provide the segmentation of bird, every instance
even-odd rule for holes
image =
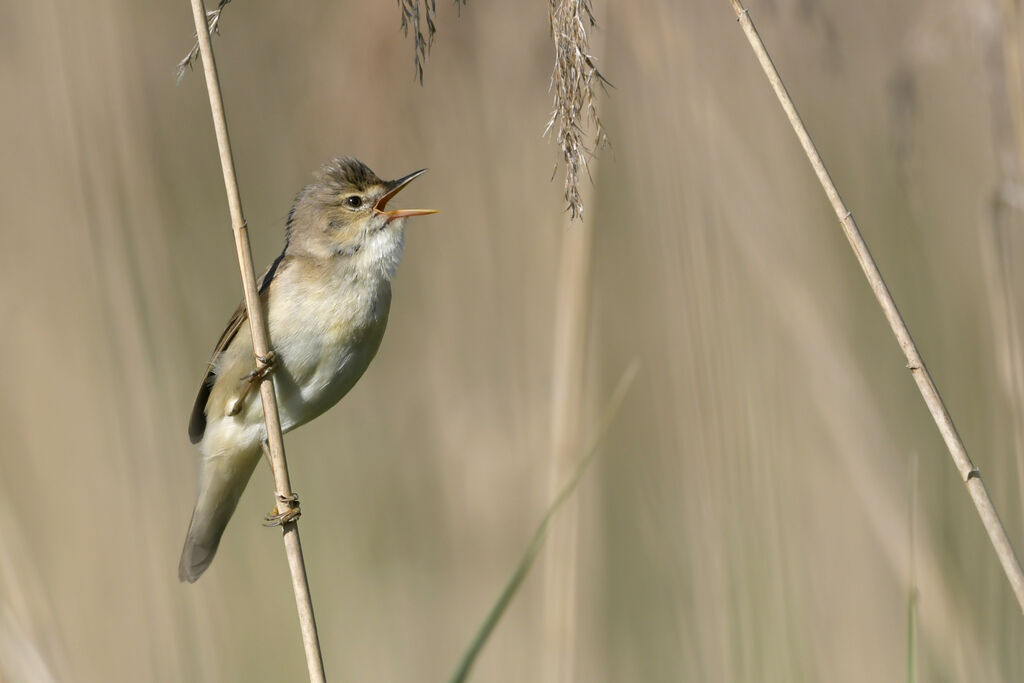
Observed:
[[[386,209],[387,202],[427,169],[421,169],[394,180],[382,180],[367,165],[350,156],[328,160],[298,194],[286,219],[284,250],[259,277],[257,284],[273,352],[256,363],[245,304],[239,305],[214,348],[191,413],[187,433],[200,452],[198,493],[179,564],[179,580],[194,583],[212,563],[224,530],[261,456],[267,435],[259,392],[253,389],[268,373],[276,391],[283,432],[291,431],[317,417],[340,401],[362,376],[378,350],[386,328],[392,296],[391,282],[403,254],[406,218],[436,213],[433,209]]]

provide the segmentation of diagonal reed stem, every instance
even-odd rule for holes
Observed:
[[[257,367],[261,366],[271,350],[263,309],[258,294],[247,228],[242,209],[228,133],[221,92],[203,0],[191,0],[197,37],[204,70],[231,218]],[[282,530],[302,635],[310,682],[325,683],[325,674],[297,524],[294,520],[283,525]],[[260,381],[260,391],[267,428],[267,451],[273,474],[278,511],[295,504],[296,499],[291,489],[273,381]]]
[[[947,410],[852,215],[843,202],[768,53],[746,9],[739,0],[730,0],[739,22],[838,218],[841,226],[907,360],[907,365],[936,424],[958,471],[966,486],[1019,604],[1024,612],[1024,574],[978,471],[972,462]]]

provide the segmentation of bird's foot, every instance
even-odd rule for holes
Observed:
[[[269,527],[273,527],[282,526],[295,521],[301,516],[301,511],[298,496],[293,493],[289,496],[277,495],[277,504],[274,509],[265,516],[264,526]]]
[[[272,373],[277,361],[277,353],[271,349],[265,356],[256,356],[257,365],[254,370],[243,377],[243,381],[247,381],[251,385],[257,384],[267,377]]]
[[[256,356],[257,366],[255,370],[242,377],[242,382],[244,385],[240,394],[234,397],[229,401],[226,412],[227,416],[234,416],[240,412],[246,399],[253,387],[257,385],[264,379],[272,373],[277,361],[277,353],[271,349],[266,356]]]

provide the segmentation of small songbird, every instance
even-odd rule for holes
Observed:
[[[276,391],[283,431],[289,431],[317,417],[338,402],[361,377],[379,348],[387,322],[391,299],[391,281],[403,253],[405,218],[437,212],[423,209],[386,210],[387,203],[425,168],[393,181],[380,180],[364,163],[352,158],[336,158],[322,167],[312,184],[300,191],[287,218],[284,251],[257,280],[273,353],[256,371],[249,323],[244,304],[235,311],[214,350],[192,411],[188,434],[201,453],[199,492],[179,564],[179,580],[195,582],[211,563],[224,530],[260,458],[267,435],[259,392],[252,389],[269,370]]]

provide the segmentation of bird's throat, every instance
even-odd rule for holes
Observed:
[[[404,248],[404,221],[393,221],[383,229],[372,232],[366,236],[359,251],[352,258],[353,264],[363,277],[381,277],[388,281],[393,277],[401,260]]]

